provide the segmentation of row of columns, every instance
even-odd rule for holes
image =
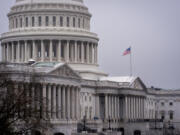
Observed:
[[[77,86],[70,86],[51,84],[38,84],[30,86],[31,85],[25,84],[16,84],[16,88],[15,86],[16,91],[22,90],[24,89],[26,94],[25,95],[30,97],[34,100],[31,101],[35,101],[36,99],[40,99],[39,102],[33,102],[31,105],[35,107],[31,107],[35,109],[35,108],[42,107],[41,114],[42,115],[49,118],[50,117],[51,119],[68,120],[79,120],[80,116],[79,110],[80,108],[79,103],[80,105],[80,99],[79,101],[80,95],[80,88]],[[39,104],[37,103],[42,103],[44,104]]]
[[[105,95],[105,118],[106,120],[111,119],[118,120],[122,119],[122,114],[123,116],[122,111],[123,111],[121,107],[122,107],[123,103],[121,97],[117,95],[107,95],[109,94]]]
[[[144,97],[132,96],[126,96],[125,99],[125,119],[130,120],[144,119],[145,117],[145,99]]]
[[[98,48],[96,43],[86,42],[63,40],[34,40],[30,41],[22,41],[3,43],[1,44],[2,48],[2,59],[3,61],[14,62],[18,62],[16,63],[23,62],[28,62],[29,59],[33,59],[36,61],[57,61],[62,62],[60,61],[67,62],[78,63],[97,64],[97,55],[98,51],[97,48]]]

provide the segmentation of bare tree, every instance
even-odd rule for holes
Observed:
[[[21,74],[21,80],[23,81],[15,81],[11,79],[11,75],[8,73],[4,73],[0,72],[0,135],[20,135],[25,134],[33,130],[38,130],[42,132],[47,130],[52,127],[50,123],[50,119],[49,114],[47,107],[48,102],[46,98],[44,97],[43,96],[42,91],[43,93],[42,86],[37,82],[36,78],[38,77],[34,74],[30,73]],[[29,82],[25,82],[25,81],[27,77],[28,74]],[[25,79],[22,79],[22,75],[23,77]]]

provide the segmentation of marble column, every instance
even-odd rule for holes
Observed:
[[[43,40],[39,41],[41,42],[41,60],[43,63],[44,59],[44,51],[45,53],[44,45],[44,41]]]
[[[11,62],[14,62],[14,47],[15,45],[13,41],[11,45],[12,45],[11,55],[12,53],[12,58]]]
[[[47,113],[46,110],[47,112],[46,107],[47,102],[45,101],[47,101],[46,98],[47,98],[46,95],[47,95],[46,90],[46,84],[42,84],[42,99],[43,97],[42,102],[42,110],[43,116],[44,116],[48,117],[46,113]]]
[[[89,43],[87,43],[87,49],[86,47],[87,51],[87,55],[86,53],[87,59],[87,63],[89,63]]]
[[[67,118],[70,119],[70,86],[68,86],[67,89]]]
[[[117,117],[119,120],[120,116],[120,104],[119,95],[117,98]]]
[[[57,97],[56,99],[56,85],[53,85],[53,118],[56,119],[57,118],[56,115],[57,117],[56,113],[57,115],[56,109],[57,111],[56,101]]]
[[[108,118],[111,117],[111,106],[110,99],[110,95],[108,95]]]
[[[76,108],[75,110],[76,105],[75,107],[76,100],[75,96],[76,98],[75,91],[76,90],[75,87],[72,87],[71,92],[71,111],[72,109],[71,114],[72,119],[75,119],[75,114]]]
[[[81,88],[77,87],[77,109],[79,112],[80,108],[80,89]],[[79,120],[80,117],[80,113],[77,114]]]
[[[109,95],[105,94],[105,117],[107,121],[108,119],[108,96]]]
[[[84,42],[81,42],[81,63],[84,63]]]
[[[23,42],[25,42],[25,53],[24,51],[25,58],[25,62],[28,62],[28,57],[27,44],[27,40]]]
[[[114,99],[114,118],[117,119],[117,98],[115,94]]]
[[[20,41],[17,41],[17,46],[16,50],[17,48],[16,55],[16,62],[20,62]]]
[[[64,85],[62,88],[62,102],[63,100],[62,105],[62,118],[65,119],[66,119],[66,87]]]
[[[52,116],[51,111],[51,107],[52,109],[51,104],[51,85],[48,85],[48,107],[47,107],[48,109],[48,113],[51,119],[51,114]]]
[[[59,63],[61,60],[61,40],[59,40],[58,45],[57,54]]]
[[[53,55],[52,57],[53,48],[52,50],[53,46],[53,42],[54,41],[50,40],[49,49],[49,58],[51,63],[53,60]]]
[[[32,41],[32,47],[33,45],[32,49],[33,47],[32,51],[33,55],[33,60],[36,60],[36,49],[35,40]]]
[[[78,60],[78,55],[77,52],[78,54],[77,49],[77,41],[75,41],[75,62],[79,61]]]
[[[58,119],[61,119],[61,113],[62,109],[61,102],[61,87],[60,84],[57,88],[57,110],[56,110],[58,114]]]
[[[65,61],[68,62],[69,62],[69,45],[70,41],[67,40],[66,49],[66,57]]]
[[[99,109],[100,108],[99,103],[99,95],[96,95],[95,100],[95,104],[96,112],[95,110],[96,114],[95,112],[96,117],[100,118],[100,114]]]
[[[97,46],[99,45],[95,44],[95,64],[99,63],[98,62],[98,50]]]

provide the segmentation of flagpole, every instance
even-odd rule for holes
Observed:
[[[132,49],[130,45],[131,52],[130,53],[130,75],[132,78]]]

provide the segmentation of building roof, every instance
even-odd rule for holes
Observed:
[[[100,81],[109,81],[113,82],[126,83],[132,84],[137,78],[137,77],[124,76],[120,76],[118,77],[104,77],[100,78]]]

